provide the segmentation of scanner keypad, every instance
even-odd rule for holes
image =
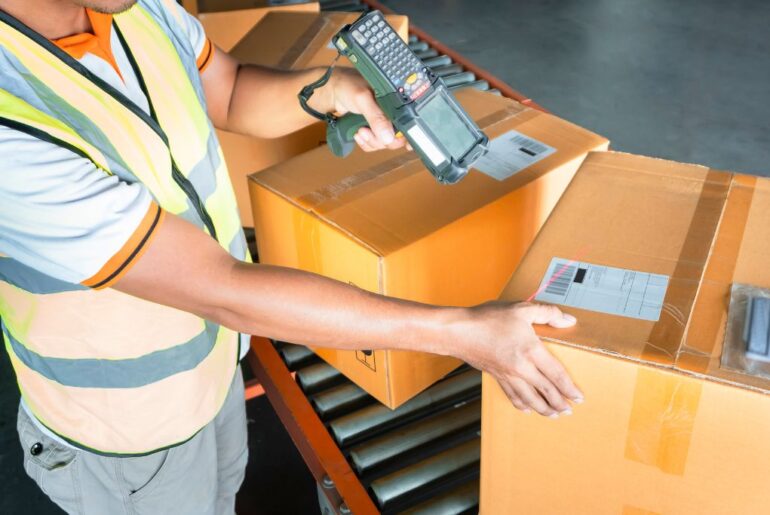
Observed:
[[[378,13],[370,17],[361,20],[353,27],[352,32],[353,37],[365,50],[398,91],[412,99],[416,99],[428,89],[430,84],[425,72],[423,64],[386,21]]]

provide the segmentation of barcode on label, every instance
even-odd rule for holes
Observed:
[[[549,148],[542,144],[523,135],[517,134],[512,138],[512,142],[519,147],[519,150],[533,156],[546,152]]]
[[[564,265],[566,264],[556,265],[554,274],[546,288],[544,293],[561,296],[565,296],[576,271],[576,265],[566,266]]]

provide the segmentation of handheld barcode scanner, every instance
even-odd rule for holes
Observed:
[[[371,86],[380,107],[393,124],[396,131],[403,134],[431,173],[440,183],[453,184],[463,178],[475,161],[486,153],[488,138],[462,108],[441,79],[432,73],[400,38],[378,10],[363,15],[355,22],[342,28],[331,40],[341,55],[345,55]],[[325,84],[331,73],[331,66],[322,79],[304,88],[299,96],[303,109],[327,122],[327,142],[334,155],[346,157],[354,147],[354,134],[368,123],[361,115],[351,113],[338,118],[331,113],[321,114],[306,105],[314,89]]]

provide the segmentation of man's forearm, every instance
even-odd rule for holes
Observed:
[[[144,254],[113,287],[130,295],[192,313],[239,331],[313,346],[349,349],[379,349],[384,348],[414,350],[458,357],[496,377],[514,404],[521,409],[532,408],[542,414],[551,416],[570,409],[565,397],[578,401],[582,396],[563,368],[539,341],[532,327],[533,323],[565,328],[574,325],[576,320],[552,306],[502,303],[465,308],[436,307],[379,296],[340,282],[305,272],[272,266],[241,263],[225,252],[218,243],[189,222],[169,214],[157,229],[153,241]],[[179,260],[180,249],[195,249]]]
[[[215,315],[219,322],[245,333],[264,335],[276,339],[321,347],[351,349],[364,347],[374,349],[386,348],[418,350],[439,354],[462,355],[461,341],[452,337],[462,332],[472,322],[467,309],[438,307],[384,297],[370,293],[349,285],[312,274],[285,268],[239,263],[233,266],[219,305],[226,307],[217,311]]]
[[[281,71],[253,65],[242,65],[238,68],[228,109],[225,127],[220,127],[235,133],[267,138],[275,138],[298,130],[312,123],[316,120],[309,115],[300,107],[297,95],[304,86],[320,78],[326,70],[319,68],[297,71]],[[319,88],[311,101],[311,105],[321,111],[327,111],[332,109],[328,88]]]

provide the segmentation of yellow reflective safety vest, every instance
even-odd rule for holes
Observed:
[[[90,284],[80,285],[59,281],[4,256],[0,262],[0,309],[6,346],[26,404],[41,423],[73,445],[107,455],[141,455],[187,441],[215,417],[223,403],[236,370],[239,352],[238,333],[194,315],[142,300],[108,288],[112,277],[94,277]],[[205,108],[205,102],[194,51],[169,5],[174,0],[143,0],[113,19],[113,25],[151,107],[149,115],[50,42],[12,17],[0,11],[0,123],[67,148],[91,160],[102,171],[129,182],[143,182],[161,209],[187,219],[212,236],[236,258],[247,260],[247,248],[222,152]],[[180,260],[188,252],[180,248]]]

